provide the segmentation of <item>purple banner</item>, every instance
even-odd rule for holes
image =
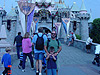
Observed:
[[[33,18],[34,14],[35,7],[34,10],[28,15],[27,20],[27,32],[30,32],[30,29]]]

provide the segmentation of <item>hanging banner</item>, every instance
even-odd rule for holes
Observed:
[[[70,21],[70,18],[62,18],[62,23],[66,34],[68,34]]]
[[[29,15],[33,10],[35,8],[35,4],[31,3],[27,3],[29,2],[25,0],[20,0],[22,1],[18,1],[18,4],[21,11],[23,13],[26,15]]]
[[[27,17],[27,32],[30,32],[30,30],[33,19],[35,8],[34,9]]]
[[[25,16],[20,10],[19,5],[18,7],[19,15],[19,19],[21,22],[22,29],[24,34],[25,34]]]
[[[56,24],[55,22],[56,31],[57,29],[57,34],[59,34],[61,26],[61,24],[62,23],[58,22]]]

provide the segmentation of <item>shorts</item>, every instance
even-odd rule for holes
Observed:
[[[35,59],[38,60],[43,60],[44,54],[42,53],[35,53]]]
[[[91,49],[91,46],[90,45],[86,45],[86,49]]]

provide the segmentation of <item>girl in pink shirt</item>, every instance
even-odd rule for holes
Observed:
[[[28,56],[30,60],[32,70],[33,68],[34,70],[33,60],[32,53],[31,55],[32,50],[32,46],[31,41],[29,38],[29,33],[27,31],[24,36],[24,40],[23,38],[22,43],[23,55],[23,59],[22,68],[22,72],[25,72],[25,61],[27,57]]]

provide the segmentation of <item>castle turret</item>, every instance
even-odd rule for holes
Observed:
[[[59,3],[62,3],[62,0],[59,0]]]
[[[82,5],[81,6],[80,13],[87,13],[87,11],[85,7],[84,0],[82,0]]]
[[[4,10],[3,9],[0,5],[0,28],[1,28],[3,16],[6,16],[6,11]]]
[[[79,8],[76,3],[77,2],[73,2],[73,4],[71,10],[73,13],[79,12]]]
[[[82,1],[82,4],[81,9],[79,14],[77,14],[77,16],[80,20],[80,26],[81,24],[80,28],[81,27],[80,29],[81,33],[80,31],[81,39],[86,41],[89,36],[89,31],[88,26],[89,28],[88,23],[88,21],[90,17],[90,14],[88,14],[84,4],[84,1]]]

